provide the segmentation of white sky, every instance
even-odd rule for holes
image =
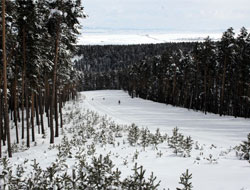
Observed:
[[[89,16],[88,18],[82,21],[83,28],[83,32],[100,32],[100,30],[124,31],[131,30],[173,32],[220,32],[224,31],[231,26],[237,30],[243,26],[250,29],[250,0],[82,0],[85,11]]]

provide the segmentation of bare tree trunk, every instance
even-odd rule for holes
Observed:
[[[29,115],[29,102],[28,98],[29,94],[28,91],[27,82],[25,86],[26,96],[26,126],[27,136],[27,140],[26,144],[27,142],[27,147],[30,147],[30,133],[29,128],[30,130]]]
[[[4,96],[4,102],[5,122],[5,126],[7,138],[8,152],[8,156],[11,157],[12,157],[11,146],[10,132],[9,123],[8,106],[7,95],[7,70],[6,53],[6,48],[5,43],[6,39],[5,32],[5,0],[2,0],[2,42],[3,66],[3,70],[4,86],[3,90]]]
[[[34,118],[34,114],[35,116],[34,111],[34,91],[32,91],[31,96],[31,118],[32,132],[32,142],[36,141],[35,140],[35,133]]]
[[[45,109],[46,115],[49,119],[49,112],[48,114],[49,106],[49,87],[47,75],[45,73],[45,80],[44,78],[45,82],[45,90],[44,99]]]
[[[55,57],[53,69],[52,87],[52,97],[51,101],[50,118],[50,143],[54,143],[54,132],[53,121],[54,109],[55,99],[55,95],[56,91],[55,90],[56,86],[57,66],[58,60],[59,44],[59,31],[60,23],[59,21],[57,28],[56,40],[55,45]]]
[[[1,91],[0,93],[0,109],[1,107],[0,112],[0,116],[1,116],[0,120],[1,118],[0,123],[1,129],[0,127],[1,131],[1,139],[0,140],[2,140],[3,144],[3,146],[7,145],[5,144],[6,138],[4,126],[3,119],[3,97]]]
[[[18,129],[17,116],[17,95],[16,91],[17,81],[17,72],[15,72],[14,87],[13,91],[14,107],[14,121],[16,128],[16,139],[18,145],[19,142],[19,133]]]
[[[0,158],[2,158],[2,132],[3,128],[2,121],[2,104],[1,101],[2,103],[1,99],[2,95],[0,91]],[[2,85],[1,74],[1,69],[0,71],[0,90]]]
[[[43,110],[42,97],[40,89],[39,90],[39,95],[38,100],[39,98],[38,102],[39,100],[39,110],[41,122],[41,128],[42,134],[45,134],[44,126],[43,117]]]
[[[227,62],[227,58],[225,57],[224,61],[223,74],[221,91],[220,106],[220,115],[222,115],[224,111],[224,100],[225,86],[226,71]]]
[[[57,88],[56,86],[55,97],[55,106],[54,104],[55,108],[55,137],[59,137],[59,130],[58,115],[58,102],[57,104],[58,100],[57,92]]]
[[[207,68],[205,65],[204,83],[204,111],[206,115],[207,112]]]
[[[192,88],[191,95],[189,105],[189,109],[193,108],[192,107],[193,101],[192,103],[193,99],[193,93],[194,93]]]
[[[174,72],[173,86],[172,93],[172,102],[175,107],[176,104],[176,100],[175,102],[176,98],[176,67],[175,65]]]
[[[21,121],[20,116],[20,110],[18,106],[17,109],[17,118],[19,123]]]
[[[22,139],[24,139],[24,101],[25,95],[24,97],[25,93],[25,85],[26,69],[26,35],[25,28],[23,28],[23,53],[22,51],[23,55],[23,62],[22,77],[22,93],[21,102],[22,118]]]
[[[59,106],[60,118],[60,128],[63,128],[63,124],[62,111],[62,94],[60,94]]]
[[[36,93],[35,96],[35,104],[36,118],[36,123],[38,127],[38,134],[40,134],[41,133],[40,128],[39,113],[38,99],[38,95]]]

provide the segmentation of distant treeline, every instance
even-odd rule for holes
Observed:
[[[76,62],[76,67],[84,73],[80,90],[115,89],[122,89],[128,91],[131,97],[137,97],[197,110],[205,112],[219,113],[221,115],[229,115],[245,117],[250,117],[250,35],[244,27],[236,37],[231,27],[225,32],[224,32],[220,41],[214,42],[208,37],[204,42],[182,43],[175,43],[123,46],[80,46],[78,54],[82,58]]]

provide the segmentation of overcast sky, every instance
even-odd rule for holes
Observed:
[[[156,30],[164,32],[221,32],[232,26],[233,28],[238,29],[243,26],[250,29],[250,0],[82,0],[85,12],[90,16],[82,22],[84,32],[94,32],[101,29],[117,31],[118,30],[138,30],[147,31]]]

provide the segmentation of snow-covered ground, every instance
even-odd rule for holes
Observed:
[[[183,158],[171,156],[166,156],[156,159],[155,155],[144,153],[140,158],[140,164],[144,165],[149,171],[154,171],[154,173],[161,181],[162,186],[172,188],[178,186],[177,181],[178,175],[186,169],[190,169],[193,174],[193,181],[194,189],[199,190],[242,190],[250,189],[250,164],[245,161],[237,160],[237,158],[230,154],[226,156],[218,156],[224,151],[228,151],[232,147],[240,144],[242,140],[246,139],[248,133],[250,133],[250,119],[236,118],[227,116],[223,117],[213,114],[206,114],[164,104],[163,104],[137,98],[132,99],[128,94],[122,91],[115,91],[106,90],[102,91],[91,91],[82,93],[86,98],[84,102],[84,106],[101,114],[109,116],[118,123],[134,123],[142,127],[147,127],[151,130],[155,130],[158,128],[163,132],[167,132],[167,134],[171,134],[172,129],[177,126],[184,135],[189,135],[195,140],[206,147],[204,151],[204,158],[211,154],[218,160],[218,164],[209,164],[209,162],[196,162],[194,158]],[[120,99],[121,104],[117,104]],[[212,144],[218,148],[213,148]]]
[[[174,127],[178,127],[186,135],[190,135],[201,143],[210,144],[214,144],[218,146],[234,146],[239,144],[244,139],[250,131],[250,119],[238,118],[227,116],[221,117],[215,114],[209,114],[205,115],[204,113],[177,107],[136,98],[132,99],[128,94],[122,91],[105,91],[91,91],[82,93],[87,97],[85,103],[87,107],[102,114],[112,117],[115,121],[125,123],[130,123],[132,122],[140,126],[155,130],[158,128],[164,132],[170,133]],[[120,99],[121,105],[117,104]]]
[[[78,45],[111,45],[109,44],[116,45],[121,45],[142,44],[154,44],[158,43],[175,42],[185,42],[202,41],[209,36],[212,40],[217,40],[221,38],[222,34],[223,33],[189,33],[183,34],[179,33],[157,33],[159,32],[148,33],[132,32],[134,33],[128,32],[123,32],[113,33],[115,32],[107,33],[109,32],[86,33],[82,32],[84,33],[79,37],[78,41]]]
[[[91,156],[105,155],[109,155],[115,165],[122,173],[122,178],[131,175],[134,164],[142,165],[146,171],[148,177],[152,171],[156,177],[161,181],[159,190],[168,189],[173,190],[177,187],[181,187],[179,176],[188,169],[192,174],[191,182],[195,190],[250,190],[250,164],[245,160],[240,160],[236,155],[235,145],[239,145],[241,141],[246,140],[247,135],[250,131],[250,120],[242,118],[222,117],[212,114],[208,114],[171,106],[137,98],[131,99],[126,92],[118,90],[104,90],[102,91],[96,91],[82,92],[77,100],[68,102],[64,107],[64,130],[60,130],[60,137],[56,139],[56,145],[63,142],[63,135],[69,139],[70,145],[71,156],[65,156],[68,173],[70,173],[77,161],[76,155],[83,154],[90,160]],[[158,127],[163,135],[166,133],[171,137],[173,128],[178,127],[180,133],[191,136],[195,142],[190,157],[184,158],[181,154],[175,155],[167,142],[158,145],[157,148],[150,146],[144,148],[140,145],[130,146],[127,140],[127,126],[132,124],[133,122],[141,128],[147,127],[153,134]],[[17,151],[10,160],[11,165],[16,168],[18,164],[25,163],[25,171],[30,171],[33,169],[29,165],[34,163],[34,159],[39,163],[42,169],[46,169],[56,160],[58,153],[58,147],[49,145],[49,129],[47,129],[46,136],[36,135],[36,143],[32,143],[29,149],[25,151],[25,141],[21,142]],[[124,129],[119,132],[123,133],[121,137],[115,139],[115,144],[103,144],[99,142],[102,139],[97,138],[101,130],[105,129],[110,130],[106,125],[113,125],[113,121]],[[94,138],[90,138],[86,144],[71,144],[78,142],[83,142],[81,136],[92,122],[95,129]],[[96,150],[91,155],[86,151],[91,149],[91,144],[94,145]],[[91,110],[105,117],[102,118],[86,110]],[[95,122],[91,121],[91,117],[95,118]],[[119,99],[121,103],[118,104]]]

